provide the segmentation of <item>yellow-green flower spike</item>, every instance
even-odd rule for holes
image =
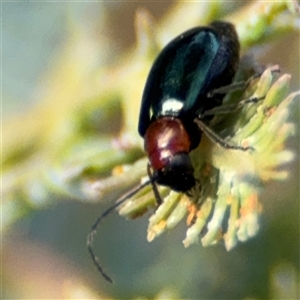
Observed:
[[[185,247],[198,242],[200,238],[203,246],[213,245],[223,239],[226,249],[230,250],[240,241],[245,241],[255,235],[259,228],[259,218],[262,211],[262,206],[258,200],[264,183],[271,180],[281,180],[286,178],[288,172],[277,168],[293,159],[293,154],[289,151],[284,149],[284,144],[288,137],[292,135],[294,130],[294,125],[288,122],[288,117],[293,99],[298,96],[299,92],[287,95],[290,77],[286,74],[274,80],[275,73],[271,67],[263,73],[257,82],[255,88],[249,87],[252,92],[251,97],[266,97],[256,104],[248,104],[242,108],[241,115],[248,121],[227,139],[238,144],[253,146],[253,150],[245,152],[234,150],[227,150],[213,143],[204,136],[200,145],[191,155],[196,167],[196,177],[201,181],[201,189],[200,194],[190,198],[185,195],[171,191],[167,188],[159,188],[163,202],[149,219],[148,236],[148,241],[151,241],[167,230],[173,228],[186,216],[188,226],[186,237],[183,242]],[[136,195],[121,207],[120,213],[125,216],[132,217],[139,214],[139,206],[144,211],[155,204],[154,196],[148,186],[146,194]],[[247,109],[252,107],[252,113],[248,115]],[[234,114],[238,122],[238,114]],[[233,131],[236,127],[232,123]],[[246,89],[245,94],[250,94]]]

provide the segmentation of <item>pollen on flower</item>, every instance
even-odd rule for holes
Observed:
[[[196,214],[200,212],[195,204],[191,203],[189,203],[188,208],[187,207],[189,213],[187,217],[186,223],[189,227],[190,226],[195,218]]]
[[[154,225],[150,228],[148,228],[148,231],[147,240],[150,242],[166,228],[166,222],[165,220],[161,220],[159,223]]]
[[[264,114],[267,118],[271,116],[276,110],[276,108],[275,107],[271,107],[273,108],[265,109]]]
[[[255,211],[257,211],[258,207],[259,207],[258,202],[258,195],[256,194],[252,194],[245,200],[245,204],[241,207],[240,212],[241,217],[245,217],[246,215],[251,213]]]

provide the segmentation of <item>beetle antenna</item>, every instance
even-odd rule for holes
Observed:
[[[114,210],[118,207],[128,199],[135,195],[135,194],[146,186],[153,183],[154,177],[150,178],[150,179],[136,187],[135,187],[122,196],[117,200],[115,204],[108,208],[96,221],[88,234],[87,239],[87,247],[91,257],[94,263],[98,270],[106,281],[113,283],[113,281],[111,277],[104,271],[100,264],[99,259],[95,253],[94,254],[93,245],[94,238],[97,233],[97,230],[99,226],[101,221]]]

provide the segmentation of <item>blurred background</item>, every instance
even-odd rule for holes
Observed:
[[[208,299],[293,299],[299,290],[299,159],[297,154],[294,161],[287,166],[291,176],[285,182],[269,182],[261,197],[264,209],[259,235],[227,253],[222,245],[206,248],[199,245],[185,249],[182,244],[186,229],[184,223],[151,243],[146,242],[147,216],[129,222],[114,214],[102,224],[95,246],[104,267],[117,282],[111,286],[103,280],[94,268],[86,249],[86,235],[90,227],[106,206],[102,204],[95,206],[64,197],[52,205],[33,211],[17,221],[2,237],[2,299],[107,299],[152,298],[173,299],[177,298]],[[17,115],[22,122],[22,116],[43,97],[45,90],[51,88],[51,83],[44,84],[50,72],[60,58],[69,35],[79,28],[92,39],[101,40],[100,51],[91,54],[90,68],[113,65],[132,47],[135,41],[134,21],[136,10],[141,6],[149,10],[155,20],[160,20],[174,5],[173,1],[163,2],[133,1],[117,2],[8,2],[2,3],[2,123]],[[299,31],[266,45],[250,49],[262,64],[276,63],[280,65],[283,73],[292,73],[291,91],[299,90]],[[288,148],[299,154],[299,131],[288,141]],[[299,125],[299,105],[297,101],[291,120]],[[228,4],[228,11],[233,6],[238,3]],[[183,15],[180,22],[186,22]]]

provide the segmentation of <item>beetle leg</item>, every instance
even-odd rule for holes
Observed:
[[[156,201],[156,202],[158,206],[159,207],[162,203],[163,202],[159,192],[157,186],[155,182],[155,179],[150,169],[151,169],[150,163],[148,163],[147,168],[148,177],[149,177],[152,188]]]
[[[254,150],[254,148],[252,147],[246,147],[235,145],[229,143],[224,139],[222,138],[217,134],[208,126],[202,121],[199,119],[195,118],[194,121],[199,127],[201,130],[210,140],[226,149],[240,150],[243,151]]]
[[[246,99],[242,100],[238,103],[232,104],[227,104],[215,107],[209,110],[207,110],[202,113],[198,115],[198,119],[201,119],[205,117],[210,116],[225,114],[231,113],[242,107],[247,104],[254,103],[256,103],[264,99],[266,97],[264,96],[262,97],[253,97]]]
[[[258,71],[247,80],[237,82],[231,83],[233,84],[228,85],[215,89],[211,91],[207,94],[207,97],[211,98],[219,94],[226,94],[235,91],[239,90],[246,89],[251,82],[256,79],[260,77],[265,69]],[[271,71],[272,73],[276,73],[280,72],[280,69],[278,65],[275,65],[271,67]]]

